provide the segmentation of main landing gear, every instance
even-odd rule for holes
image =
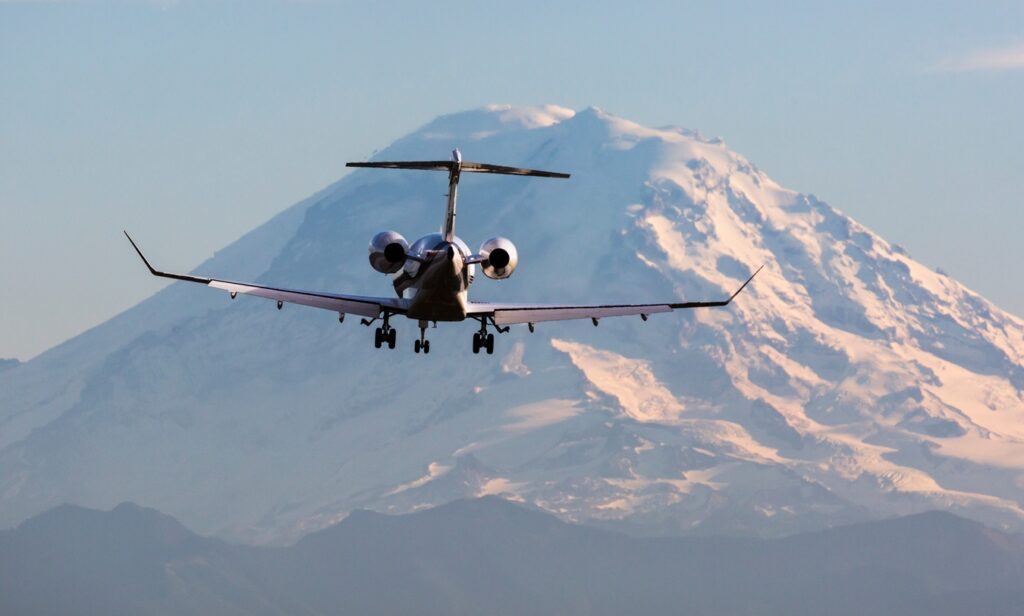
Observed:
[[[374,341],[375,347],[379,349],[386,343],[389,349],[394,349],[396,345],[397,335],[397,330],[389,325],[389,316],[386,312],[383,317],[383,326],[376,328]],[[367,325],[373,322],[364,319],[362,324]]]
[[[481,332],[476,332],[473,337],[473,353],[478,354],[481,349],[486,349],[487,354],[493,354],[494,348],[494,335],[492,334]]]
[[[487,332],[487,326],[489,317],[479,317],[479,321],[481,325],[480,330],[473,335],[473,353],[478,354],[481,349],[485,349],[488,355],[493,354],[494,350],[494,335]],[[490,319],[491,323],[500,334],[509,331],[509,327],[503,328],[494,323],[493,319]]]
[[[430,353],[430,341],[425,339],[425,333],[427,326],[427,321],[420,321],[419,325],[420,331],[420,339],[414,342],[414,351],[419,354],[421,350],[425,354]]]

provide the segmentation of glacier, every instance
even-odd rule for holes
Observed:
[[[0,370],[0,526],[10,526],[63,502],[104,509],[128,500],[165,511],[199,532],[247,542],[279,544],[335,523],[357,508],[401,514],[468,497],[492,494],[538,506],[564,519],[651,535],[716,534],[775,536],[939,508],[1009,531],[1024,531],[1024,323],[949,277],[926,266],[815,196],[782,187],[720,140],[675,127],[649,128],[600,110],[496,105],[438,118],[376,154],[379,159],[437,159],[457,145],[469,160],[570,172],[568,182],[499,177],[463,177],[458,232],[471,246],[500,233],[518,244],[521,266],[508,281],[477,280],[470,294],[477,301],[598,302],[714,299],[726,296],[762,263],[766,268],[729,308],[601,321],[520,327],[498,337],[494,357],[471,354],[472,324],[443,324],[430,332],[432,354],[412,354],[416,324],[398,319],[398,350],[374,350],[371,330],[323,312],[227,295],[176,283],[124,313],[30,361]],[[443,216],[445,178],[429,173],[357,171],[284,211],[194,269],[199,274],[316,290],[390,294],[390,282],[365,264],[365,242],[383,228],[414,237],[437,230]],[[136,229],[137,237],[158,266],[183,269],[159,255],[173,241],[155,230]]]

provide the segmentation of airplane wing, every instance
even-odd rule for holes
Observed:
[[[729,298],[717,301],[675,302],[644,304],[586,305],[501,304],[497,303],[472,303],[467,313],[471,316],[488,316],[493,318],[495,324],[499,326],[504,325],[579,319],[592,319],[596,322],[599,318],[620,316],[639,315],[646,319],[647,315],[683,309],[726,306],[746,287],[761,270],[763,265],[749,277]]]
[[[398,298],[369,297],[306,291],[280,288],[165,272],[155,269],[129,235],[124,233],[150,272],[155,276],[203,284],[212,288],[221,289],[229,292],[233,299],[237,294],[250,295],[275,300],[281,303],[291,303],[335,311],[340,315],[351,314],[374,318],[379,317],[385,310],[392,314],[404,314],[405,308]]]

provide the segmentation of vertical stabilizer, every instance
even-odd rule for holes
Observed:
[[[461,173],[462,159],[460,151],[457,148],[452,151],[452,156],[451,165],[449,169],[449,191],[447,197],[447,203],[445,219],[443,229],[443,234],[446,242],[452,242],[454,238],[454,232],[457,202],[457,187]]]

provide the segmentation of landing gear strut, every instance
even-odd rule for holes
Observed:
[[[419,321],[420,335],[420,339],[414,342],[414,350],[417,354],[422,350],[423,354],[428,354],[430,351],[430,341],[425,339],[425,331],[427,327],[427,321]]]
[[[473,341],[473,350],[474,354],[478,354],[481,349],[485,349],[488,355],[493,354],[494,350],[494,335],[487,332],[487,326],[489,317],[481,317],[479,319],[481,326],[479,331],[474,334]],[[492,323],[499,333],[504,333],[508,331],[509,327],[501,328],[491,320]]]
[[[374,340],[375,348],[381,348],[386,343],[389,349],[394,349],[396,345],[397,335],[397,330],[389,325],[389,313],[384,313],[382,327],[378,327],[375,331],[375,338]],[[364,320],[364,324],[369,325],[372,321],[368,322]]]

